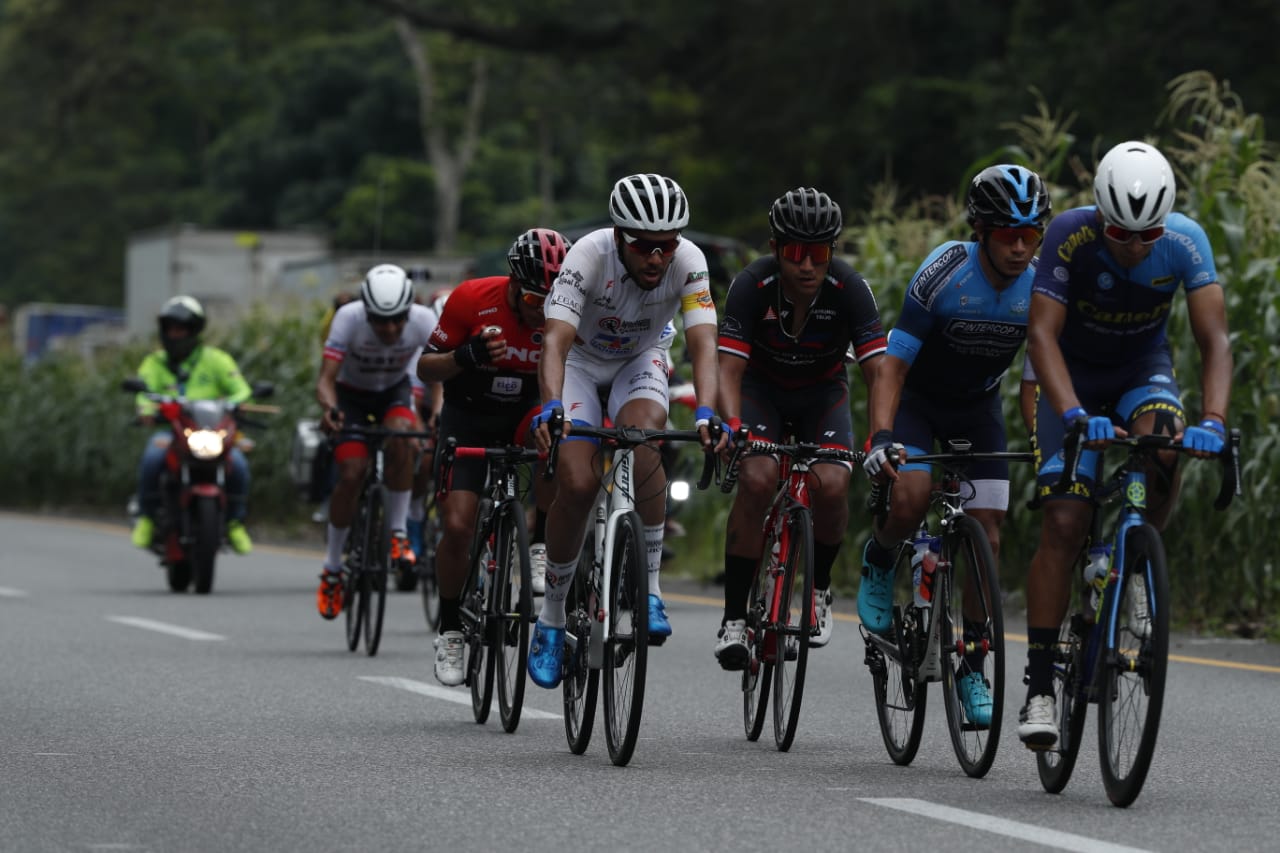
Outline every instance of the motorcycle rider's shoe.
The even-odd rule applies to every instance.
[[[248,555],[252,550],[253,546],[251,538],[241,520],[233,519],[228,522],[226,528],[226,538],[228,543],[235,552],[240,555]]]
[[[415,552],[410,543],[407,533],[402,530],[396,530],[391,532],[390,555],[390,560],[393,565],[398,565],[410,569],[416,562]]]
[[[317,607],[320,614],[325,620],[331,620],[337,617],[342,611],[344,602],[344,586],[341,573],[325,570],[320,574],[321,582],[317,591]]]
[[[139,515],[136,520],[131,535],[132,544],[136,547],[142,549],[150,549],[154,535],[155,523],[151,517],[144,515]]]
[[[420,519],[419,520],[407,519],[407,533],[411,549],[415,556],[424,554],[423,532],[424,521]]]

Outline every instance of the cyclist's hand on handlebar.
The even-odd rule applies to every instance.
[[[719,420],[715,415],[713,409],[708,406],[698,406],[695,410],[695,427],[701,435],[701,443],[704,451],[721,451],[728,445],[729,439]]]
[[[563,404],[557,398],[546,402],[538,414],[533,417],[530,428],[535,440],[535,444],[538,451],[545,454],[550,450],[552,439],[549,425],[557,410],[563,410]],[[570,431],[570,421],[565,417],[563,425],[563,435],[568,435]]]
[[[1079,434],[1084,445],[1095,450],[1118,437],[1127,437],[1128,433],[1124,430],[1115,426],[1109,417],[1087,414],[1083,407],[1075,406],[1063,414],[1064,427],[1068,433],[1074,431]]]
[[[331,435],[339,431],[343,425],[344,419],[343,413],[336,405],[328,409],[322,417],[321,426],[322,431]]]
[[[881,481],[898,479],[897,467],[905,462],[905,446],[893,441],[891,433],[887,430],[880,430],[872,437],[869,450],[863,462],[864,471],[873,479]]]
[[[1187,427],[1180,437],[1184,447],[1188,449],[1192,455],[1201,458],[1210,458],[1221,454],[1225,444],[1225,427],[1215,419],[1205,418],[1199,425]]]

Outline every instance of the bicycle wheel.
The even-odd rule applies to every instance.
[[[501,505],[496,522],[496,538],[498,545],[498,559],[495,573],[494,616],[491,637],[497,675],[497,688],[501,724],[506,733],[514,732],[519,723],[526,683],[526,666],[532,605],[528,537],[523,508],[517,501],[506,501]]]
[[[878,723],[887,752],[894,763],[903,766],[910,764],[917,753],[921,741],[927,706],[927,682],[916,680],[917,662],[928,639],[928,626],[920,621],[928,613],[909,604],[905,607],[894,605],[891,632],[883,637],[868,636],[867,641],[866,662],[873,678],[873,687]],[[896,561],[894,599],[911,602],[911,548],[900,548]]]
[[[440,599],[435,560],[438,543],[441,533],[434,509],[430,509],[424,521],[423,541],[424,554],[420,556],[417,568],[420,578],[420,588],[425,619],[430,631],[435,632],[439,630],[440,620]]]
[[[611,760],[616,766],[624,766],[630,761],[636,744],[643,708],[647,663],[649,606],[646,550],[642,522],[634,511],[620,517],[615,532],[607,599],[610,618],[610,630],[605,642],[603,668],[605,687],[604,703],[607,743]]]
[[[349,651],[354,652],[358,647],[367,611],[367,599],[363,592],[363,551],[367,528],[368,504],[362,499],[355,519],[349,532],[347,548],[343,609],[345,613],[346,640]]]
[[[369,507],[363,556],[362,588],[365,650],[368,656],[375,656],[380,643],[385,612],[386,595],[388,583],[389,539],[382,488],[375,488],[369,494]]]
[[[1004,636],[1001,597],[994,555],[982,525],[970,516],[958,516],[944,542],[944,558],[951,567],[940,576],[941,586],[935,591],[934,605],[943,607],[941,629],[942,685],[946,715],[953,748],[962,769],[971,777],[978,778],[989,772],[998,748],[1002,723],[1005,682]],[[960,691],[972,688],[972,679],[985,686],[991,701],[989,720],[969,718]]]
[[[490,591],[494,585],[489,571],[492,561],[492,553],[488,531],[484,530],[472,550],[474,557],[464,592],[462,619],[466,656],[466,680],[470,687],[474,720],[480,725],[486,722],[491,708],[493,693],[495,662],[487,641],[491,619]]]
[[[1037,770],[1043,788],[1049,793],[1060,793],[1070,780],[1077,758],[1088,710],[1088,686],[1085,682],[1084,646],[1086,631],[1093,626],[1086,626],[1080,614],[1068,615],[1060,629],[1059,640],[1054,652],[1053,671],[1053,692],[1058,715],[1059,737],[1057,743],[1050,749],[1036,751]],[[1072,569],[1075,577],[1080,577],[1080,566]]]
[[[1130,528],[1126,534],[1124,571],[1107,607],[1112,622],[1103,625],[1103,637],[1111,639],[1100,660],[1098,733],[1102,776],[1109,799],[1117,806],[1130,806],[1141,792],[1154,753],[1162,708],[1167,665],[1170,592],[1164,548],[1156,528],[1144,523]],[[1132,596],[1141,596],[1142,601],[1131,601]]]
[[[565,730],[568,745],[573,754],[582,754],[587,748],[591,738],[596,707],[600,670],[588,667],[588,647],[594,620],[593,601],[598,601],[598,592],[592,589],[594,553],[594,534],[588,533],[566,601],[566,640],[571,646],[568,652],[566,671],[562,684]]]
[[[765,540],[761,558],[752,583],[746,619],[749,654],[748,663],[742,674],[744,726],[747,739],[752,742],[757,741],[763,729],[774,669],[772,650],[777,634],[766,626],[767,616],[771,606],[775,576],[774,548],[779,534],[777,528],[772,526]]]
[[[796,505],[789,508],[785,522],[788,526],[781,587],[776,613],[777,641],[775,645],[773,687],[773,721],[775,744],[780,751],[787,751],[793,742],[801,708],[811,635],[814,628],[814,597],[812,516],[808,506]]]

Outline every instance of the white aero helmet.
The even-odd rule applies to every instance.
[[[1128,141],[1120,144],[1109,150],[1098,164],[1094,185],[1096,203],[1106,222],[1131,231],[1139,231],[1163,225],[1175,202],[1176,184],[1172,170],[1166,158],[1154,147],[1140,141]]]
[[[614,186],[610,199],[610,214],[615,224],[622,228],[643,231],[661,232],[682,230],[687,226],[689,219],[689,209],[685,194],[673,179],[655,174],[637,174],[620,179]]]
[[[411,279],[401,267],[390,264],[383,264],[374,267],[369,271],[361,286],[361,298],[369,317],[392,317],[408,311],[414,300],[414,287]]]

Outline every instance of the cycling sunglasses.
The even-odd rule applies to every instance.
[[[1163,236],[1165,230],[1164,226],[1158,226],[1151,228],[1139,230],[1133,230],[1125,229],[1113,224],[1107,223],[1104,228],[1104,233],[1106,237],[1116,242],[1124,244],[1129,242],[1136,237],[1144,245],[1152,244]]]
[[[664,256],[669,256],[675,253],[681,238],[677,236],[666,240],[652,240],[636,236],[622,230],[622,237],[628,249],[642,256],[649,256],[656,252]]]
[[[816,243],[790,242],[778,245],[777,249],[780,256],[789,262],[800,263],[808,256],[815,264],[829,263],[834,249],[830,243]]]
[[[409,316],[409,310],[394,315],[381,317],[377,316],[371,316],[367,319],[371,325],[392,325],[406,323]]]
[[[525,305],[535,308],[543,309],[548,294],[534,289],[521,288],[519,295],[520,299]]]
[[[998,227],[989,229],[986,233],[998,242],[1008,245],[1013,245],[1019,240],[1030,246],[1038,246],[1043,239],[1043,230],[1032,226],[1024,226],[1022,227]]]

